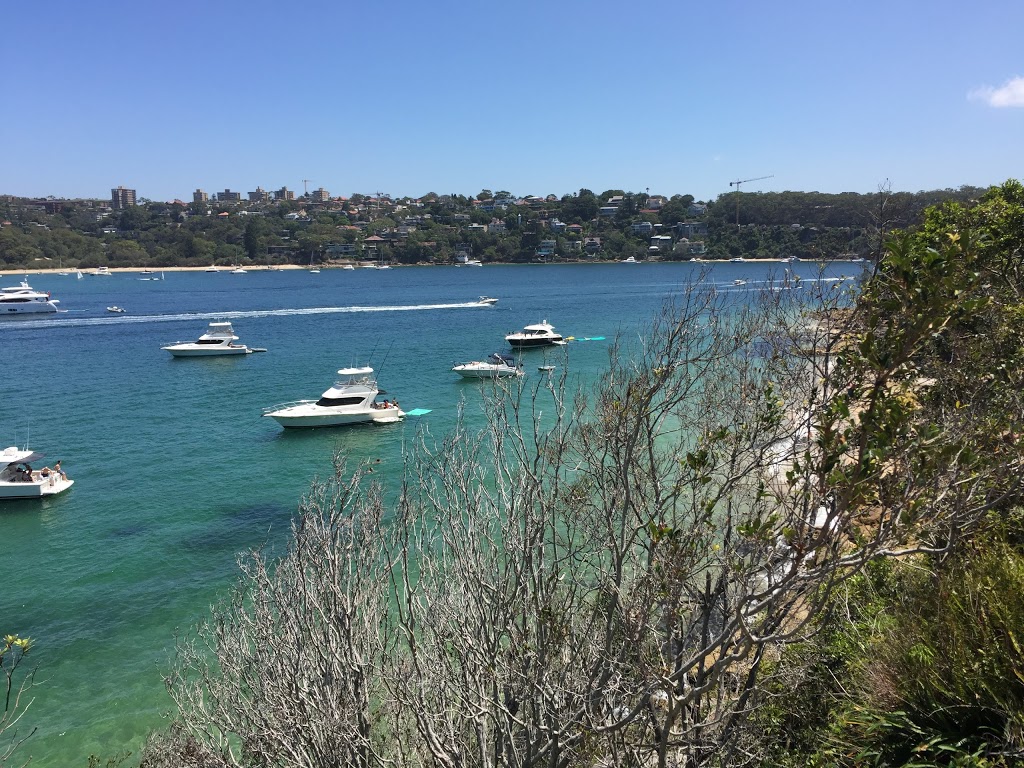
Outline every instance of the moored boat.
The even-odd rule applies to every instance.
[[[316,400],[303,400],[277,405],[264,410],[263,415],[274,419],[285,428],[310,428],[349,425],[363,423],[397,423],[406,415],[399,407],[397,401],[385,400],[378,402],[377,397],[382,393],[378,386],[371,367],[341,368],[337,373],[340,378]]]
[[[522,331],[514,332],[505,336],[506,340],[512,347],[517,349],[538,347],[550,345],[560,345],[565,343],[563,337],[555,331],[552,325],[546,320],[540,323],[525,326]]]
[[[512,357],[498,353],[492,353],[486,360],[465,362],[454,366],[450,369],[464,378],[475,379],[491,379],[510,376],[518,376],[523,374],[521,367],[517,365]]]
[[[12,446],[0,451],[0,501],[19,499],[43,498],[61,493],[71,487],[73,483],[61,469],[59,460],[54,468],[45,467],[40,470],[32,470],[31,463],[44,459],[44,454]]]

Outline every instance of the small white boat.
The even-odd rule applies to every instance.
[[[210,266],[203,271],[207,272],[211,272],[216,273],[221,271],[214,265]]]
[[[231,322],[211,322],[206,333],[193,342],[180,342],[160,348],[177,357],[196,357],[249,354],[254,351],[262,351],[239,344],[233,343],[239,339],[234,333]]]
[[[285,428],[307,428],[349,425],[363,423],[397,423],[406,415],[395,401],[376,402],[380,392],[372,367],[338,369],[339,379],[316,400],[305,400],[277,405],[264,410],[263,415],[274,419]]]
[[[321,270],[318,268],[314,267],[307,270],[312,274],[319,274]]]
[[[0,316],[18,314],[53,313],[58,311],[57,305],[59,300],[51,298],[49,292],[36,291],[28,284],[27,277],[17,286],[7,287],[0,289]]]
[[[636,260],[634,256],[630,256],[625,259],[624,259],[619,263],[633,264],[640,263],[640,262]]]
[[[502,377],[523,375],[522,367],[516,364],[514,359],[510,356],[497,353],[492,353],[485,361],[472,361],[455,365],[451,370],[468,379],[492,379]]]
[[[562,335],[558,334],[546,320],[540,323],[525,326],[522,331],[510,333],[504,338],[512,347],[517,349],[538,347],[550,345],[561,345],[565,343]]]
[[[747,284],[747,281],[744,279],[738,279],[740,278],[733,280],[733,285],[738,286],[742,286]]]
[[[45,455],[29,450],[22,450],[12,446],[0,452],[0,501],[19,499],[41,498],[58,494],[70,488],[74,481],[69,479],[65,473],[59,469],[59,465],[53,469],[47,467],[40,470],[33,470],[30,463],[40,461]]]
[[[231,269],[231,274],[247,274],[247,271],[243,268],[239,266],[232,270]]]
[[[122,307],[114,305],[115,306],[109,306],[105,309],[109,312],[114,313],[125,313],[126,309]]]
[[[112,274],[106,266],[99,266],[91,273],[96,276],[111,276]]]
[[[347,270],[355,270],[355,266],[352,264],[346,264],[344,265],[343,265],[342,269]]]
[[[499,299],[491,297],[485,296],[480,296],[478,302],[479,304],[484,305],[493,305],[497,303]]]

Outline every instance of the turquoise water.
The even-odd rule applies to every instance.
[[[34,637],[41,684],[26,720],[39,729],[18,755],[43,768],[86,764],[88,755],[134,751],[171,705],[161,682],[176,634],[195,623],[234,580],[236,553],[283,537],[298,502],[313,478],[330,474],[332,452],[374,463],[378,479],[401,471],[403,447],[423,422],[437,438],[452,426],[461,398],[478,421],[479,384],[460,380],[450,365],[506,349],[503,336],[546,318],[565,336],[606,338],[572,343],[566,348],[571,373],[589,381],[606,365],[608,345],[617,333],[635,336],[699,267],[679,264],[397,268],[390,270],[251,272],[245,275],[167,272],[164,281],[143,281],[128,273],[105,277],[32,276],[33,288],[51,291],[67,312],[43,319],[1,320],[0,448],[16,444],[44,452],[49,466],[59,458],[76,485],[59,499],[0,503],[0,632]],[[431,409],[400,424],[289,432],[259,415],[264,407],[288,400],[317,397],[332,384],[337,368],[371,364],[380,383],[406,409]],[[268,352],[229,358],[173,359],[160,345],[196,338],[216,319],[230,319],[242,342]],[[748,262],[711,265],[708,279],[741,299],[782,267]],[[528,382],[540,376],[546,352],[538,349],[524,354]],[[818,277],[818,265],[801,263],[790,267],[808,278]],[[857,274],[858,265],[832,264],[828,275]],[[479,295],[500,297],[492,308],[473,305]],[[104,311],[113,303],[129,310],[122,316]],[[2,284],[15,284],[19,276],[6,274]]]

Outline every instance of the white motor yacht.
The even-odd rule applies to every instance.
[[[127,309],[116,305],[106,307],[106,311],[113,313],[125,313]]]
[[[368,367],[338,369],[339,379],[317,400],[306,400],[283,404],[266,409],[263,414],[274,419],[285,428],[305,428],[348,425],[362,423],[394,423],[400,421],[405,415],[396,402],[385,400],[379,404],[376,399],[381,392],[374,377],[373,368]]]
[[[484,305],[493,305],[498,302],[498,298],[491,297],[487,296],[480,296],[478,302],[479,304]]]
[[[517,365],[512,357],[498,353],[492,353],[485,361],[473,361],[455,365],[451,370],[468,379],[491,379],[509,376],[518,376],[523,374],[522,367]]]
[[[58,494],[70,488],[74,481],[69,479],[59,468],[55,469],[46,468],[32,471],[30,463],[40,461],[45,455],[29,450],[22,450],[13,446],[0,451],[0,502],[7,500],[41,498]]]
[[[111,276],[112,274],[107,266],[98,266],[92,273],[93,275],[98,276]]]
[[[552,325],[546,321],[525,326],[523,330],[506,335],[506,341],[515,349],[539,347],[549,345],[560,345],[565,343],[562,335],[556,333]]]
[[[190,357],[247,354],[256,350],[247,346],[234,343],[239,337],[234,334],[231,322],[211,322],[206,333],[193,342],[178,342],[174,344],[162,347],[162,349],[168,351],[175,357]]]
[[[58,311],[57,306],[59,300],[51,298],[49,292],[36,291],[28,283],[26,278],[17,286],[13,286],[0,289],[0,316],[27,313],[52,313]]]

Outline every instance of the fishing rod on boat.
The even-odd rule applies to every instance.
[[[387,350],[379,368],[377,368],[377,372],[380,373],[382,372],[385,364],[389,356],[394,344],[394,340],[393,339]]]

